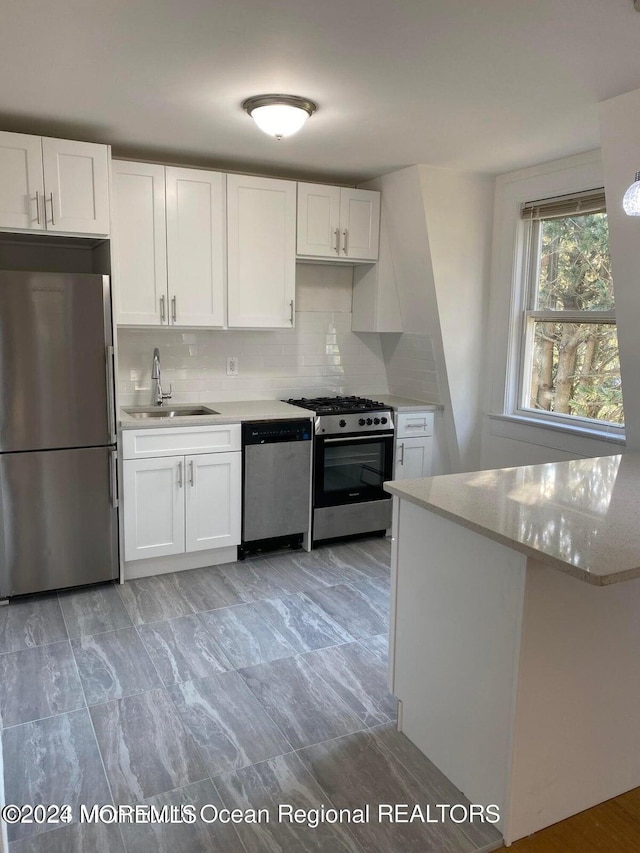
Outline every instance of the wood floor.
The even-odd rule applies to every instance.
[[[592,808],[515,843],[508,850],[512,853],[638,853],[640,849],[640,787]]]

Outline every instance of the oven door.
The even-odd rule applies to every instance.
[[[350,436],[316,437],[315,444],[314,471],[314,507],[326,507],[391,498],[383,489],[383,482],[392,479],[394,438],[393,433]]]

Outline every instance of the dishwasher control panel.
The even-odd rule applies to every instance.
[[[247,422],[242,424],[242,441],[244,446],[250,445],[311,440],[312,436],[311,420],[300,419],[293,421],[281,421]]]

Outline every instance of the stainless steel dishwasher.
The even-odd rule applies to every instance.
[[[299,547],[310,528],[311,502],[312,429],[310,419],[288,421],[244,422],[242,429],[243,463],[243,489],[242,542],[238,552],[242,558],[248,553],[284,546]]]

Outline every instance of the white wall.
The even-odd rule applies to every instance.
[[[640,273],[640,217],[627,216],[622,207],[622,199],[625,191],[632,182],[636,171],[640,170],[640,89],[601,103],[600,109],[602,153],[609,226],[621,367],[622,386],[628,450],[640,451]]]
[[[522,202],[603,186],[604,179],[600,151],[594,151],[499,176],[496,181],[489,313],[487,327],[487,339],[490,345],[486,355],[484,416],[482,426],[481,466],[486,469],[559,461],[584,456],[608,455],[625,449],[619,444],[492,416],[504,414],[510,404],[506,378],[516,359],[520,318],[517,310],[519,287],[522,278],[516,248],[521,227],[520,208]],[[620,285],[614,260],[614,287],[618,322],[623,314],[619,300]],[[625,417],[628,418],[628,391],[623,379]],[[616,247],[612,239],[612,257]],[[640,382],[640,368],[637,372]]]
[[[152,329],[118,328],[119,405],[149,404],[151,359],[154,347],[160,347],[163,386],[173,385],[173,402],[208,402],[239,399],[273,399],[294,397],[345,394],[371,395],[388,391],[387,380],[379,334],[351,332],[352,268],[322,265],[298,265],[296,287],[296,326],[293,330],[263,331]],[[239,364],[239,377],[226,376],[226,356],[237,356]]]
[[[388,229],[404,331],[403,336],[383,335],[383,349],[391,393],[426,398],[444,405],[443,424],[451,470],[474,470],[480,464],[481,373],[488,286],[493,194],[493,180],[486,176],[424,166],[413,166],[381,177],[365,185],[382,191],[382,213]]]
[[[445,365],[460,457],[460,470],[471,470],[480,467],[481,410],[482,400],[482,367],[487,331],[487,324],[494,182],[492,177],[446,169],[419,166],[426,215]]]

